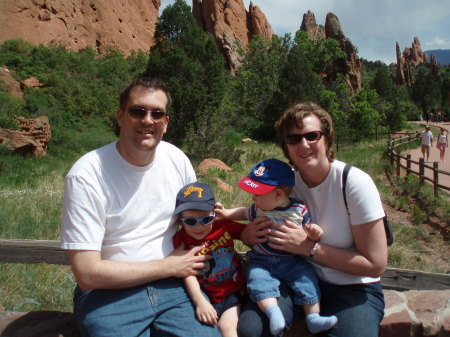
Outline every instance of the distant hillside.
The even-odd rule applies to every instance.
[[[450,49],[445,50],[439,49],[437,50],[429,50],[424,52],[428,55],[428,59],[429,59],[431,54],[433,54],[436,58],[437,62],[441,65],[449,65],[450,63]]]

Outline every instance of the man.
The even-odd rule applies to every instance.
[[[196,181],[195,173],[187,157],[176,147],[162,140],[170,119],[168,115],[171,103],[170,95],[161,79],[141,78],[132,81],[120,94],[120,105],[116,115],[120,131],[119,140],[89,153],[78,160],[67,175],[63,205],[61,235],[62,248],[67,249],[70,263],[78,285],[74,295],[74,308],[81,336],[221,336],[215,327],[203,325],[195,319],[194,308],[183,287],[182,277],[198,275],[205,266],[205,255],[195,256],[203,247],[197,247],[190,250],[173,250],[172,237],[177,230],[173,214],[178,190],[186,184]]]
[[[421,149],[423,157],[425,159],[425,163],[429,161],[430,148],[432,147],[433,143],[433,136],[430,130],[430,128],[428,125],[424,128],[426,129],[421,132]]]

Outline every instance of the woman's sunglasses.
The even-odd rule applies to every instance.
[[[164,121],[166,117],[166,112],[158,110],[147,110],[141,107],[130,107],[128,110],[128,114],[132,117],[138,119],[142,119],[146,118],[146,117],[149,112],[151,118],[154,123],[158,123]]]
[[[214,214],[203,217],[197,218],[192,217],[188,218],[181,217],[181,222],[182,220],[183,224],[190,226],[194,226],[198,223],[200,223],[205,226],[210,224],[214,221],[216,216],[215,213]]]
[[[303,134],[297,133],[299,134],[291,134],[286,136],[285,139],[287,144],[295,145],[301,142],[304,137],[308,143],[315,142],[321,139],[321,138],[323,134],[321,131],[312,131]]]

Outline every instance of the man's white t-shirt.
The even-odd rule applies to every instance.
[[[433,139],[433,135],[432,135],[431,131],[429,131],[423,130],[421,133],[421,144],[424,145],[431,145],[431,140]]]
[[[195,173],[188,158],[181,150],[169,143],[161,141],[156,150],[154,161],[149,166],[139,167],[130,164],[120,155],[114,142],[84,155],[73,166],[67,176],[66,180],[62,214],[61,243],[62,248],[70,250],[92,250],[101,251],[102,259],[131,262],[139,262],[160,259],[167,256],[173,251],[172,238],[177,229],[173,215],[178,191],[187,184],[196,181]]]
[[[351,250],[355,249],[351,227],[379,219],[385,216],[378,190],[370,176],[354,166],[350,169],[347,180],[346,194],[348,206],[348,213],[344,201],[342,187],[342,174],[345,163],[334,159],[326,179],[316,187],[309,188],[302,179],[298,171],[295,172],[296,183],[292,195],[299,200],[303,200],[311,215],[312,221],[322,227],[324,232],[320,242],[334,247]],[[375,282],[380,279],[364,276],[352,275],[338,271],[313,261],[312,262],[320,279],[335,284],[355,284]]]

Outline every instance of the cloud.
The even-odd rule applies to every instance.
[[[369,60],[381,60],[387,63],[395,62],[395,43],[398,42],[401,50],[411,45],[415,36],[418,37],[424,50],[441,48],[445,49],[450,48],[450,22],[449,18],[450,0],[394,0],[301,0],[283,0],[279,1],[259,0],[243,0],[244,5],[248,11],[250,1],[263,11],[276,34],[295,33],[300,27],[304,15],[309,10],[314,13],[317,24],[324,24],[327,13],[332,12],[338,17],[345,35],[350,39],[359,51],[359,56]],[[173,0],[162,0],[161,10],[165,5],[175,2]],[[192,5],[192,0],[186,0],[187,4]]]
[[[432,40],[430,41],[426,41],[424,44],[427,50],[440,49],[450,49],[450,40],[442,38],[443,37],[437,36]]]

